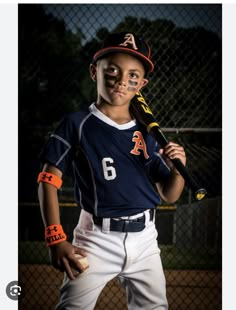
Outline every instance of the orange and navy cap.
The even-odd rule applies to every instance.
[[[93,62],[95,62],[108,54],[115,52],[122,52],[130,54],[134,56],[140,60],[143,64],[147,73],[154,71],[154,65],[150,58],[151,52],[149,45],[147,43],[143,38],[139,37],[133,33],[122,32],[120,33],[113,33],[108,35],[103,42],[101,48],[95,53],[93,58]]]

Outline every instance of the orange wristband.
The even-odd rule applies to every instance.
[[[39,183],[40,182],[45,182],[50,184],[54,186],[58,189],[60,189],[60,188],[62,184],[62,179],[55,175],[51,173],[44,171],[46,172],[40,172],[38,176],[37,182]]]
[[[52,245],[66,240],[66,235],[63,230],[62,226],[59,224],[53,224],[55,225],[51,225],[45,228],[45,239],[48,246],[50,246]]]

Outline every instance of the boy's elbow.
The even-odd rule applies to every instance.
[[[161,197],[165,202],[165,203],[169,204],[173,204],[177,202],[175,201],[177,201],[179,197],[175,197],[161,196]]]

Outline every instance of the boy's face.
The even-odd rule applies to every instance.
[[[97,81],[98,101],[104,101],[112,105],[120,105],[129,104],[130,100],[134,97],[135,93],[148,83],[148,80],[144,78],[145,71],[142,63],[135,57],[131,55],[123,53],[114,53],[98,61],[96,66],[92,65],[91,64],[90,71],[92,79]]]

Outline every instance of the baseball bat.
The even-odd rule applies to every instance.
[[[137,92],[133,99],[131,100],[130,109],[131,112],[138,121],[143,124],[146,128],[148,133],[152,135],[160,145],[163,149],[167,145],[169,141],[167,139],[164,135],[161,129],[150,108],[146,102],[144,98],[140,92]],[[171,161],[182,176],[186,182],[186,183],[192,191],[193,195],[196,200],[202,200],[207,193],[205,189],[200,187],[192,177],[191,177],[186,168],[179,159],[172,159]]]

